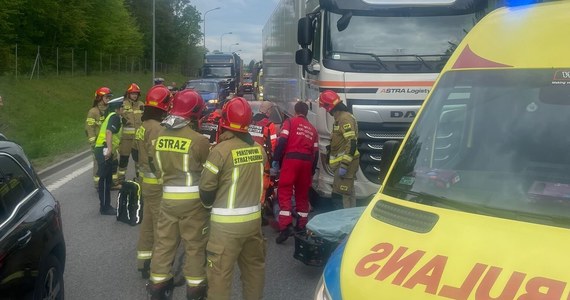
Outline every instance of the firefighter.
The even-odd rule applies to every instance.
[[[358,127],[354,116],[350,113],[348,108],[341,100],[338,94],[331,90],[324,90],[319,97],[319,106],[323,108],[334,117],[333,131],[331,137],[329,163],[331,169],[334,173],[333,188],[333,205],[338,198],[342,198],[342,207],[346,208],[355,207],[356,203],[354,192],[354,185],[355,175],[359,167],[359,161],[360,155],[357,148]]]
[[[312,181],[312,176],[315,171],[318,158],[318,134],[316,129],[306,118],[308,111],[308,105],[303,102],[297,102],[294,107],[296,116],[286,120],[281,130],[279,141],[272,164],[273,169],[279,170],[282,164],[278,186],[278,198],[280,210],[279,215],[279,224],[280,234],[276,239],[276,243],[280,244],[287,240],[292,232],[292,196],[294,190],[296,205],[296,210],[299,217],[295,230],[300,233],[304,232],[308,220],[309,206],[309,191]]]
[[[99,176],[98,175],[98,164],[95,158],[93,150],[95,149],[95,144],[101,125],[105,118],[105,112],[107,108],[107,104],[111,98],[112,94],[111,90],[107,87],[101,87],[95,91],[95,97],[92,106],[89,110],[86,118],[85,127],[85,132],[86,134],[93,153],[93,180],[95,189],[98,189]]]
[[[177,248],[181,239],[185,248],[185,259],[184,272],[187,284],[187,299],[203,299],[206,292],[205,256],[208,230],[209,214],[207,209],[203,207],[200,201],[198,185],[203,167],[209,152],[209,144],[207,139],[189,127],[192,120],[198,118],[206,105],[198,93],[192,90],[185,90],[175,94],[169,114],[162,123],[165,128],[161,130],[155,144],[155,159],[162,175],[163,185],[163,191],[156,231],[156,238],[151,263],[151,271],[148,289],[152,299],[167,299],[172,292],[174,284],[173,276],[170,272]]]
[[[253,139],[258,143],[263,146],[268,160],[268,164],[271,162],[277,141],[277,135],[275,126],[276,125],[269,120],[269,115],[273,107],[273,103],[268,101],[263,101],[260,105],[259,112],[253,116],[252,122],[248,130]],[[269,172],[264,172],[264,187],[261,206],[264,206],[266,197],[273,190],[269,188],[272,186],[271,178]],[[262,221],[265,226],[266,223],[266,219],[262,216]],[[269,165],[267,165],[267,169],[269,169]]]
[[[98,186],[98,191],[100,203],[100,213],[103,215],[116,215],[116,209],[111,206],[110,191],[113,184],[113,178],[112,180],[113,171],[116,167],[116,159],[121,138],[122,132],[122,123],[121,118],[123,111],[123,98],[118,98],[109,101],[104,122],[102,124],[96,140],[94,152],[98,163],[98,173],[99,177]]]
[[[243,299],[250,300],[262,298],[264,283],[266,246],[261,230],[261,211],[260,204],[263,186],[263,173],[267,162],[265,152],[260,144],[255,143],[248,131],[252,116],[251,108],[245,98],[237,97],[230,100],[223,106],[222,111],[220,142],[212,149],[205,164],[200,183],[200,198],[204,206],[211,209],[210,226],[210,234],[206,250],[207,256],[208,300],[230,299],[233,271],[236,261],[240,269],[243,286]]]
[[[152,256],[152,251],[155,239],[155,230],[159,212],[160,204],[162,197],[162,179],[157,166],[154,160],[154,155],[155,151],[154,146],[159,133],[162,128],[160,123],[166,116],[172,95],[164,85],[156,85],[149,90],[146,96],[145,108],[141,118],[143,124],[137,129],[136,136],[136,141],[139,151],[139,177],[141,180],[142,198],[144,199],[143,216],[137,248],[138,271],[141,271],[142,278],[148,279],[150,272],[150,260]]]
[[[140,87],[135,83],[131,83],[124,94],[123,132],[119,149],[119,166],[117,174],[118,178],[118,184],[125,180],[126,172],[131,154],[136,166],[135,169],[138,176],[138,150],[134,141],[136,131],[142,122],[141,119],[144,107],[144,103],[139,100],[141,92]]]

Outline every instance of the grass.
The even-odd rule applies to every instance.
[[[113,91],[115,96],[122,96],[125,90],[131,82],[138,83],[143,92],[142,97],[144,102],[145,93],[152,85],[152,76],[148,74],[110,74],[87,76],[57,76],[45,77],[38,79],[0,77],[0,95],[3,99],[4,106],[0,108],[0,130],[7,138],[21,144],[36,169],[40,170],[55,162],[87,149],[88,145],[84,129],[85,120],[87,112],[92,106],[95,90],[102,86],[108,86]],[[172,81],[177,82],[179,86],[189,78],[176,74],[156,74],[166,79],[167,83]]]

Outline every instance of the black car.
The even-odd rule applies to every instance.
[[[22,148],[16,143],[0,139],[0,299],[64,299],[64,284],[63,277],[65,265],[66,251],[62,228],[62,223],[59,203],[43,185],[33,169]]]

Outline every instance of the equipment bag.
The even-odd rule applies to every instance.
[[[117,201],[117,220],[128,224],[134,226],[142,222],[143,212],[143,204],[141,196],[141,189],[139,184],[135,181],[127,180],[122,183],[122,187],[119,191]]]

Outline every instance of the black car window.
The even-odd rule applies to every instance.
[[[29,195],[34,192],[36,188],[34,183],[28,175],[15,160],[8,156],[0,155],[0,224],[4,223],[9,217],[15,213],[16,209],[20,206],[22,201]]]

